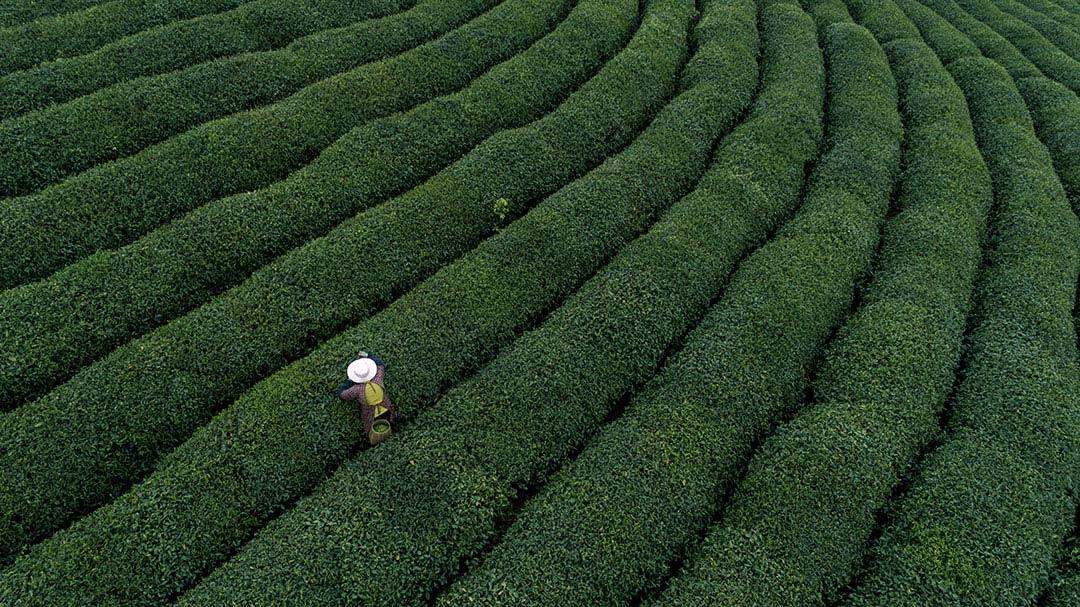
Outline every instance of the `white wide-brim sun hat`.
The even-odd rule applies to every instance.
[[[351,362],[348,366],[347,371],[348,378],[353,382],[360,383],[371,381],[377,373],[377,366],[374,360],[370,358],[361,358]]]

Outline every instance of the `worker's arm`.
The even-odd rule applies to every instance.
[[[344,400],[358,400],[362,403],[364,402],[363,385],[352,382],[347,380],[339,389],[338,394],[339,397]]]

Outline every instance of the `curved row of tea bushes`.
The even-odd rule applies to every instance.
[[[281,254],[331,230],[339,222],[422,181],[498,130],[516,127],[542,116],[592,73],[629,37],[636,20],[624,3],[623,13],[605,12],[588,3],[558,29],[558,33],[482,77],[460,92],[354,129],[301,171],[267,189],[217,200],[116,251],[103,252],[71,266],[43,281],[0,293],[0,329],[8,338],[0,347],[9,364],[0,369],[0,392],[9,408],[56,385],[118,345],[196,307]],[[608,127],[606,120],[642,120],[663,97],[647,85],[640,94],[627,93],[618,112],[595,118],[604,108],[590,105],[586,95],[576,104],[591,111],[573,118],[585,126],[548,122],[563,127],[550,143],[563,153],[549,160],[550,170],[506,187],[482,164],[458,172],[454,193],[461,196],[482,186],[522,193],[515,205],[550,192],[617,148],[616,134],[631,135],[619,125]],[[334,255],[349,255],[327,243],[310,247],[291,268],[305,275],[306,281],[327,280],[342,267]],[[451,189],[437,182],[411,197],[439,210]],[[562,52],[563,62],[544,65],[539,57]],[[306,333],[295,345],[275,338],[274,342],[301,349],[312,336]],[[402,223],[403,240],[418,248],[422,242],[407,238],[413,229]],[[449,237],[433,219],[435,227],[426,235]],[[585,34],[589,27],[604,27],[605,36]],[[424,209],[430,219],[452,212]],[[347,280],[317,288],[346,288]],[[335,326],[331,315],[314,319]],[[533,157],[548,148],[533,144]],[[610,136],[595,133],[601,128],[611,128]],[[612,93],[624,90],[608,84]]]
[[[878,40],[881,45],[897,39],[919,39],[919,31],[904,16],[903,12],[892,2],[888,0],[844,0],[853,16],[858,23],[869,30]]]
[[[1067,86],[1075,92],[1080,92],[1080,62],[1065,53],[1053,45],[1034,28],[997,8],[993,0],[956,0],[957,4],[963,8],[971,15],[980,20],[1014,45],[1047,76]]]
[[[481,564],[476,564],[438,600],[443,605],[622,605],[660,581],[673,561],[692,545],[751,454],[754,441],[802,398],[809,363],[851,306],[857,278],[869,268],[898,167],[901,130],[894,85],[885,56],[867,31],[850,24],[835,24],[823,34],[828,69],[827,150],[816,164],[805,205],[775,238],[741,264],[725,294],[658,377],[631,401],[624,416],[606,427],[517,514],[515,522]],[[761,604],[709,587],[694,599],[743,605]],[[775,577],[759,581],[775,585]]]
[[[934,52],[942,64],[947,64],[964,57],[976,57],[981,55],[980,49],[970,37],[963,34],[951,23],[918,0],[894,0],[895,4],[904,12],[906,17],[916,26],[925,42]],[[996,39],[988,48],[997,48],[1009,49],[1008,55],[1015,54],[1023,68],[1015,73],[1006,67],[1015,78],[1039,72],[1014,47],[980,22],[965,14],[968,25],[976,26],[988,35],[983,38],[988,41],[992,37]],[[1010,62],[1005,53],[997,52],[998,56],[1005,56],[1005,60],[997,62],[1004,66]],[[957,7],[958,12],[963,11]]]
[[[1071,28],[1074,33],[1080,32],[1080,14],[1075,14],[1066,9],[1052,0],[1020,0],[1023,4],[1029,8],[1039,12],[1065,26]]]
[[[1043,143],[1048,147],[1057,174],[1075,212],[1080,208],[1080,157],[1080,101],[1074,93],[1059,83],[1041,76],[1019,77],[1016,82],[1033,119],[1036,132]],[[941,56],[953,61],[966,56],[977,56],[979,51],[964,35],[940,16],[912,0],[901,0],[905,5],[905,10]],[[1080,576],[1074,574],[1067,555],[1063,570],[1056,575],[1051,589],[1037,604],[1051,607],[1080,604]],[[1076,555],[1075,543],[1071,543],[1068,554]]]
[[[1010,43],[984,24],[975,19],[954,4],[936,0],[923,0],[938,11],[931,10],[914,0],[897,0],[912,21],[916,23],[928,43],[946,63],[965,57],[979,56],[980,50],[1006,69],[1010,73],[1024,98],[1033,119],[1038,136],[1049,149],[1058,175],[1074,209],[1080,210],[1080,162],[1078,149],[1080,138],[1080,100],[1075,93],[1063,85],[1047,78]]]
[[[337,223],[371,205],[419,183],[499,129],[520,126],[552,108],[593,71],[629,36],[633,23],[623,20],[580,46],[560,64],[536,67],[534,57],[580,39],[586,17],[578,16],[562,29],[563,33],[481,77],[458,94],[433,100],[416,108],[357,127],[292,176],[265,189],[215,200],[120,249],[102,252],[71,265],[42,281],[0,292],[0,354],[8,363],[0,368],[0,402],[8,410],[64,381],[81,367],[101,357],[115,347],[199,305],[278,255],[326,232]],[[503,14],[492,35],[518,24],[523,32],[518,36],[539,35]],[[511,79],[534,78],[516,98],[507,99]],[[523,73],[518,66],[523,61],[534,73]]]
[[[229,117],[229,123],[212,122],[168,140],[167,129],[158,134],[150,123],[139,132],[127,132],[123,128],[99,122],[110,118],[96,115],[92,99],[75,104],[88,113],[83,118],[100,121],[91,128],[103,129],[101,142],[79,125],[79,113],[57,108],[0,123],[0,197],[24,197],[83,176],[88,171],[111,171],[114,179],[123,178],[124,167],[111,167],[109,161],[138,159],[142,155],[128,156],[155,142],[166,138],[165,153],[158,151],[173,172],[187,170],[196,149],[205,155],[219,153],[206,138],[229,136],[246,144],[243,134],[232,136],[228,128],[247,120],[246,133],[257,131],[265,135],[261,146],[248,152],[265,157],[264,162],[247,168],[257,176],[280,178],[355,125],[373,117],[371,105],[378,99],[383,115],[447,91],[439,83],[464,65],[481,49],[446,46],[450,43],[494,45],[491,41],[461,40],[466,32],[458,30],[436,40],[376,64],[357,67],[317,82],[272,105]],[[38,203],[37,199],[4,201],[6,207]],[[248,189],[270,183],[252,178]],[[99,248],[110,246],[109,240],[91,243]],[[414,0],[382,0],[399,4]],[[278,149],[289,146],[289,154]],[[231,193],[222,189],[216,194]],[[197,206],[193,201],[186,208]]]
[[[1042,75],[1041,71],[1011,43],[991,28],[971,15],[952,0],[898,0],[904,6],[904,10],[913,13],[913,18],[922,21],[928,19],[916,13],[912,8],[920,2],[955,27],[960,31],[986,56],[1004,67],[1014,79]],[[932,38],[926,38],[929,45],[940,53]],[[956,58],[942,57],[942,61],[947,65]],[[941,33],[943,38],[948,36],[946,27]]]
[[[268,103],[287,96],[312,83],[361,64],[399,53],[436,37],[495,5],[498,1],[470,2],[462,6],[425,0],[392,16],[362,21],[341,28],[326,30],[298,39],[280,50],[248,53],[199,64],[178,71],[123,82],[101,90],[84,90],[78,82],[43,74],[39,79],[16,73],[0,79],[0,133],[11,141],[11,132],[19,133],[13,144],[24,147],[44,147],[64,156],[63,164],[83,166],[129,154],[207,120]]]
[[[1059,83],[1044,77],[1019,78],[1016,82],[1034,121],[1036,132],[1041,140],[1048,148],[1054,163],[1055,170],[1065,190],[1074,211],[1080,213],[1080,96]]]
[[[845,5],[841,0],[821,0],[819,1],[806,1],[798,3],[814,18],[820,37],[824,36],[826,29],[830,26],[836,23],[852,22],[852,18]]]
[[[1080,487],[1080,418],[1076,411],[1076,395],[1080,393],[1080,367],[1072,316],[1080,267],[1080,226],[1053,171],[1048,152],[1037,139],[1023,101],[1005,70],[986,58],[962,58],[948,67],[968,99],[977,139],[992,176],[996,207],[991,224],[990,249],[976,287],[976,308],[964,373],[949,415],[950,435],[924,460],[909,490],[900,498],[880,540],[874,545],[871,561],[847,604],[857,606],[923,605],[932,606],[1030,605],[1048,580],[1074,516],[1073,496]]]
[[[415,0],[129,0],[107,3],[87,10],[0,31],[0,47],[10,50],[0,60],[0,74],[19,73],[31,75],[51,74],[57,80],[69,78],[98,83],[97,88],[132,78],[162,73],[211,59],[239,53],[278,48],[296,38],[322,30],[342,26],[360,19],[387,15],[414,4]],[[131,17],[140,15],[140,10],[161,12],[151,14],[161,25],[138,31],[127,31]]]
[[[1076,147],[1080,138],[1080,104],[1075,93],[1058,83],[1039,75],[1018,78],[1016,82],[1034,120],[1035,129],[1042,142],[1048,146],[1055,168],[1074,210],[1080,208],[1080,175]],[[939,15],[912,0],[900,0],[908,14],[942,57],[951,61],[968,56],[977,56],[980,52],[964,35]],[[1067,567],[1055,582],[1050,594],[1056,598],[1052,600],[1042,600],[1038,603],[1057,607],[1075,602],[1075,582],[1071,582]],[[957,14],[949,14],[950,18],[965,28],[969,34],[984,39],[997,36],[992,32],[985,34],[986,26],[972,20],[963,13],[958,20]]]
[[[1075,60],[1080,60],[1080,34],[1069,27],[1035,10],[1016,0],[995,0],[999,9],[1026,23],[1035,29],[1041,34],[1052,44]]]
[[[724,29],[712,42],[698,36],[698,50],[684,73],[689,87],[667,106],[637,140],[624,151],[560,191],[375,316],[320,346],[315,352],[261,382],[169,455],[143,483],[57,534],[17,561],[0,586],[16,597],[34,592],[43,601],[56,596],[96,597],[100,593],[151,596],[164,585],[186,586],[229,554],[270,518],[308,491],[359,446],[362,436],[356,403],[341,403],[329,388],[339,383],[343,367],[361,346],[389,361],[387,379],[401,421],[431,406],[439,394],[489,360],[519,332],[560,302],[659,212],[686,191],[705,168],[715,141],[749,102],[756,84],[756,12],[751,0],[724,0],[711,3],[703,19]],[[645,29],[690,16],[690,3],[663,3],[668,14],[647,17]],[[91,567],[86,555],[95,554]]]
[[[252,0],[45,0],[5,0],[0,6],[0,24],[12,26],[0,30],[0,45],[6,52],[0,59],[0,74],[26,69],[42,62],[88,53],[106,44],[141,31],[176,21],[193,19],[200,16],[228,11]],[[4,6],[13,1],[21,4],[25,10],[13,10]],[[4,15],[19,16],[21,23],[11,24]]]
[[[974,140],[964,96],[935,56],[922,42],[895,40],[886,46],[900,87],[905,119],[904,173],[899,194],[899,213],[887,222],[881,252],[861,306],[829,348],[815,383],[815,401],[770,437],[758,451],[718,525],[706,537],[704,550],[692,561],[693,582],[676,581],[675,604],[690,605],[694,596],[722,596],[725,600],[711,604],[795,607],[830,604],[855,572],[877,525],[876,516],[921,450],[939,431],[938,418],[953,382],[992,197],[989,174]]]
[[[430,6],[315,34],[277,51],[245,54],[198,65],[175,72],[125,82],[77,99],[0,122],[0,169],[10,174],[8,195],[27,195],[73,174],[134,153],[209,120],[281,100],[318,81],[420,45],[473,18],[497,4],[497,0],[472,0],[461,5],[444,3],[433,12]],[[38,106],[49,99],[33,99],[43,92],[10,77],[0,81],[0,106],[25,103],[28,97]],[[26,94],[6,95],[11,84]],[[54,74],[46,78],[47,87],[53,88]]]
[[[387,60],[365,65],[320,82],[270,106],[209,122],[121,160],[105,163],[31,196],[0,200],[0,240],[8,245],[0,249],[0,287],[6,288],[40,278],[94,252],[121,246],[177,217],[219,197],[260,188],[286,177],[359,123],[402,110],[464,86],[484,72],[532,44],[566,15],[573,1],[509,0],[434,41]]]
[[[1069,14],[1080,15],[1080,3],[1076,0],[1045,0],[1046,3],[1053,5]]]
[[[109,1],[107,0],[37,0],[30,2],[23,0],[1,0],[0,5],[0,27],[6,28],[13,27],[39,19],[61,15],[85,9]]]
[[[216,409],[238,397],[246,388],[350,324],[354,324],[473,247],[500,225],[500,212],[513,217],[632,140],[671,93],[686,52],[686,31],[651,27],[554,112],[534,124],[496,136],[423,185],[344,223],[327,237],[318,239],[275,261],[241,285],[195,311],[119,349],[38,400],[0,417],[0,528],[21,545],[60,527],[76,515],[103,502],[146,473],[155,461],[205,423]],[[581,81],[620,46],[637,24],[638,0],[587,0],[552,35],[496,71],[469,104],[525,118],[545,96],[549,105],[569,86]],[[310,193],[292,197],[309,212],[316,197]],[[468,113],[447,116],[470,125]],[[495,204],[504,192],[509,198],[505,210]],[[362,172],[351,177],[362,184],[371,178]],[[500,100],[516,95],[516,105]],[[33,479],[19,473],[35,469]],[[496,119],[484,115],[484,125]]]
[[[319,33],[279,51],[249,54],[199,65],[182,71],[123,83],[97,93],[0,123],[0,163],[37,165],[39,169],[72,172],[129,155],[207,121],[278,101],[320,80],[413,48],[467,22],[497,4],[499,0],[473,0],[451,3],[426,0],[412,9],[384,19],[365,21],[343,29]],[[18,96],[6,96],[0,89],[0,98],[16,102]]]
[[[1039,604],[1044,607],[1074,607],[1080,604],[1080,539],[1075,535],[1066,543],[1065,556],[1051,586],[1043,599]]]
[[[311,495],[271,523],[234,558],[181,598],[182,605],[257,604],[272,600],[337,604],[410,605],[425,601],[426,595],[457,573],[458,562],[481,549],[492,537],[497,518],[507,515],[515,491],[533,483],[576,448],[604,419],[620,398],[653,373],[668,348],[695,324],[742,254],[795,207],[806,164],[814,157],[821,132],[823,73],[811,20],[795,8],[787,5],[765,8],[761,23],[764,48],[763,89],[749,118],[719,144],[715,161],[693,192],[674,204],[651,230],[630,244],[536,329],[522,336],[477,375],[459,384],[394,438],[351,459]],[[320,585],[301,590],[302,581],[316,579]]]
[[[1013,69],[1018,51],[989,28],[958,9],[945,12],[949,20],[924,6],[915,0],[898,0],[909,17],[918,27],[929,44],[946,63],[965,57],[979,56],[980,51],[971,40],[976,39],[990,57],[1009,71],[1025,101],[1040,140],[1048,147],[1057,174],[1075,211],[1080,211],[1080,98],[1065,86],[1047,78],[1030,66]],[[956,26],[965,27],[962,33]]]

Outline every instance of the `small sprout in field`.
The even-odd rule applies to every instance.
[[[500,227],[504,223],[508,214],[510,203],[508,199],[504,197],[500,197],[494,202],[493,209],[494,213],[497,218],[497,223]]]

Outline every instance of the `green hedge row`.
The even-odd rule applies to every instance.
[[[709,423],[709,437],[692,457],[675,459],[673,464],[693,468],[697,493],[707,496],[712,507],[693,512],[697,527],[680,529],[687,524],[679,510],[664,514],[662,528],[673,528],[693,541],[700,526],[707,523],[752,456],[754,444],[780,419],[798,407],[812,363],[834,329],[845,317],[855,295],[856,281],[869,270],[899,166],[901,131],[894,83],[884,54],[867,30],[844,22],[830,26],[826,38],[830,85],[829,112],[838,128],[830,137],[831,147],[816,166],[803,209],[778,237],[749,259],[717,308],[697,330],[703,338],[693,350],[687,347],[682,372],[692,389],[689,400],[676,390],[678,406],[699,409],[694,415]],[[687,552],[682,569],[650,605],[762,605],[790,588],[791,581],[773,569],[760,578],[746,563],[752,555],[728,555],[715,526],[701,546]],[[669,390],[665,385],[652,399],[660,403]],[[667,485],[668,494],[686,489]],[[663,484],[667,481],[648,479],[649,484]],[[662,572],[663,560],[652,566]],[[679,553],[667,552],[669,562]]]
[[[364,20],[339,28],[324,30],[300,38],[279,49],[245,53],[209,61],[166,73],[128,80],[105,87],[84,84],[77,78],[58,78],[44,70],[0,76],[0,120],[8,121],[32,112],[61,117],[76,107],[93,116],[94,128],[107,128],[97,122],[130,121],[137,127],[154,117],[163,122],[159,132],[150,133],[158,140],[177,132],[180,125],[197,123],[218,115],[235,112],[281,98],[311,83],[377,58],[401,52],[465,21],[461,15],[473,15],[463,8],[423,0],[392,15]],[[173,108],[163,105],[170,98],[182,107]],[[206,109],[195,107],[196,102],[209,105]],[[489,0],[484,7],[493,6],[497,0]],[[133,98],[125,103],[123,97]]]
[[[127,81],[78,99],[0,122],[0,171],[8,172],[4,195],[26,195],[71,175],[109,161],[125,157],[211,119],[267,104],[291,95],[317,81],[356,69],[361,64],[406,50],[445,33],[495,5],[497,0],[476,1],[443,6],[419,21],[411,11],[313,35],[275,52],[243,54],[154,77]],[[5,106],[22,103],[38,95],[31,81],[0,79],[0,95]],[[27,94],[5,95],[7,86],[13,84]],[[416,0],[397,0],[398,9],[404,10]],[[398,30],[402,41],[383,37]],[[49,74],[46,83],[56,82],[55,74]],[[48,103],[48,96],[35,102]]]
[[[320,81],[269,107],[254,109],[228,119],[233,125],[244,120],[251,122],[248,129],[277,127],[311,132],[308,139],[276,133],[251,153],[263,155],[270,167],[257,175],[276,170],[269,176],[279,178],[353,126],[371,117],[373,97],[382,97],[383,114],[401,109],[438,93],[416,98],[416,92],[429,90],[444,91],[440,82],[413,81],[448,76],[438,72],[463,61],[457,55],[465,50],[434,41],[376,65],[352,69]],[[83,127],[78,113],[61,107],[0,123],[0,197],[26,196],[71,179],[88,170],[111,170],[114,179],[123,177],[108,162],[116,159],[131,160],[131,154],[158,140],[166,138],[166,130],[158,133],[151,124],[145,124],[140,131],[126,132],[127,125],[116,126],[108,123],[112,119],[89,99],[75,105],[87,111],[83,118],[94,123]],[[226,134],[219,123],[210,123],[168,140],[165,162],[171,160],[173,172],[188,167],[182,152],[193,153],[198,145],[206,146],[206,129],[219,138]],[[283,138],[292,148],[290,157],[280,158],[275,146],[283,148],[273,138]],[[400,99],[391,105],[393,88],[387,88],[387,81],[398,81]],[[379,0],[397,7],[414,4],[416,0]],[[248,189],[267,184],[252,177]],[[87,131],[101,128],[98,138]],[[95,243],[99,248],[109,246],[109,241]],[[426,71],[419,70],[427,63],[435,63]],[[303,114],[321,115],[318,121]],[[167,91],[157,91],[154,95],[164,95]],[[244,141],[238,134],[232,137]],[[292,0],[274,0],[287,3]]]
[[[386,18],[368,20],[304,37],[279,50],[250,53],[203,63],[175,72],[122,83],[77,99],[67,80],[60,82],[48,77],[33,82],[14,76],[0,78],[0,121],[0,138],[19,148],[41,147],[61,157],[54,162],[69,166],[90,166],[100,161],[126,156],[199,123],[281,99],[312,83],[363,64],[407,50],[460,25],[496,4],[498,0],[474,1],[461,6],[425,0],[413,7]]]
[[[1080,101],[1074,93],[1062,85],[1042,76],[1021,77],[1015,81],[1034,120],[1035,130],[1042,142],[1048,146],[1057,174],[1075,211],[1080,210],[1080,154]],[[941,55],[949,60],[956,60],[965,56],[977,56],[979,51],[964,35],[941,17],[912,0],[901,0],[905,5],[905,9]],[[1067,556],[1064,567],[1059,573],[1047,595],[1039,604],[1055,607],[1080,603],[1080,577],[1073,573],[1075,567],[1068,564],[1073,557]],[[1078,555],[1073,542],[1066,555]]]
[[[537,68],[532,57],[578,40],[589,17],[578,17],[563,27],[561,35],[528,52],[529,57],[498,67],[455,95],[434,100],[409,111],[358,127],[293,177],[264,190],[217,200],[117,251],[104,252],[72,265],[46,280],[0,294],[0,331],[8,337],[0,348],[9,364],[0,369],[0,399],[10,408],[50,388],[126,340],[202,304],[224,288],[239,281],[274,257],[330,231],[337,222],[420,182],[499,129],[517,127],[544,114],[593,71],[629,36],[632,24],[625,19],[610,26],[605,36],[596,36],[561,64]],[[596,163],[616,144],[612,141],[602,146],[566,148],[564,165],[553,165],[564,178],[535,179],[550,192],[589,162]],[[338,248],[308,263],[332,273]],[[644,95],[630,96],[623,109],[639,111]],[[482,183],[485,169],[471,169],[474,173],[460,181]],[[593,133],[598,126],[587,124],[583,133]],[[520,86],[519,96],[507,92]],[[527,86],[517,81],[530,77]]]
[[[920,40],[919,32],[910,21],[905,18],[903,12],[892,2],[888,0],[844,0],[856,21],[871,32],[882,44],[898,39],[907,39]]]
[[[705,551],[695,562],[696,584],[679,586],[681,593],[706,591],[725,597],[724,605],[786,606],[835,604],[839,592],[855,572],[877,523],[876,515],[919,452],[938,432],[938,417],[953,382],[992,196],[988,171],[976,146],[963,94],[931,51],[920,42],[899,39],[886,45],[899,83],[905,119],[904,173],[899,194],[900,211],[886,226],[883,245],[861,306],[830,347],[815,383],[815,402],[769,438],[759,450],[718,525],[706,538]]]
[[[309,356],[264,380],[170,455],[145,482],[45,542],[17,562],[2,587],[11,587],[13,596],[29,596],[31,587],[43,601],[58,596],[96,597],[100,593],[150,596],[164,585],[189,583],[238,547],[256,528],[309,490],[356,447],[361,436],[355,404],[339,402],[328,387],[338,384],[343,366],[361,345],[389,361],[389,385],[401,420],[429,407],[439,394],[491,358],[520,331],[557,304],[623,244],[646,227],[654,215],[687,190],[706,165],[714,142],[748,103],[756,84],[756,33],[751,0],[726,0],[716,3],[749,5],[749,20],[728,20],[723,38],[702,44],[684,73],[691,87],[666,107],[640,137],[623,152],[559,192],[374,317],[325,343]],[[643,25],[643,35],[690,17],[690,4],[658,3]],[[87,567],[87,553],[95,554],[94,566]],[[232,472],[244,469],[243,482]]]
[[[956,0],[957,4],[964,8],[969,14],[980,20],[1014,45],[1035,65],[1047,76],[1067,86],[1075,92],[1080,92],[1080,62],[1065,53],[1053,45],[1034,28],[997,8],[994,0]]]
[[[981,55],[980,49],[971,38],[960,32],[955,26],[918,0],[893,0],[918,29],[924,41],[934,52],[944,65],[964,57],[976,57]],[[1011,53],[1015,53],[1026,67],[1018,73],[1028,73],[1036,70],[1013,47],[990,30],[989,35],[995,37],[1002,46],[1011,48]],[[989,29],[977,21],[971,20],[983,29]],[[1008,58],[998,63],[1009,63]]]
[[[815,166],[804,207],[779,235],[740,266],[724,296],[656,379],[632,400],[624,416],[608,426],[521,511],[498,545],[440,598],[442,605],[623,605],[664,578],[670,564],[695,540],[751,453],[755,439],[802,396],[808,366],[850,306],[857,278],[869,267],[898,166],[901,131],[894,86],[884,54],[864,29],[837,23],[823,35],[828,69],[828,149]],[[710,586],[670,598],[676,604],[761,604]]]
[[[1044,77],[1019,78],[1016,83],[1025,101],[1034,121],[1036,132],[1041,140],[1048,148],[1054,163],[1055,170],[1066,192],[1073,210],[1080,213],[1080,97],[1061,84]]]
[[[1046,593],[1045,598],[1040,604],[1044,607],[1074,607],[1080,604],[1080,539],[1075,534],[1066,544],[1064,557],[1051,585]]]
[[[1076,32],[1080,32],[1080,8],[1076,12],[1072,12],[1065,7],[1063,3],[1052,0],[1021,0],[1025,5],[1042,13],[1071,28]]]
[[[996,205],[991,226],[991,245],[976,288],[976,306],[964,373],[949,417],[950,435],[925,461],[872,552],[873,558],[848,604],[857,606],[920,605],[1030,605],[1047,581],[1074,516],[1073,496],[1080,490],[1080,418],[1076,411],[1076,395],[1080,393],[1080,367],[1072,316],[1080,267],[1080,226],[1053,171],[1048,152],[1037,139],[1023,101],[1005,70],[986,58],[964,58],[948,66],[969,101],[976,135],[992,177]]]
[[[0,240],[8,245],[0,249],[0,287],[6,288],[40,278],[95,251],[122,246],[170,220],[219,197],[265,187],[299,168],[352,128],[368,120],[402,110],[464,86],[495,64],[521,51],[566,14],[571,1],[509,0],[443,37],[395,57],[360,67],[317,83],[276,104],[209,122],[126,158],[100,165],[27,198],[0,199]]]
[[[474,377],[458,385],[397,437],[349,461],[315,492],[268,526],[233,559],[180,599],[182,604],[257,604],[274,599],[299,603],[413,605],[455,573],[460,560],[480,549],[493,536],[496,519],[507,513],[515,490],[533,483],[582,443],[622,396],[653,373],[668,347],[696,322],[744,250],[761,240],[795,205],[805,166],[815,153],[821,130],[822,68],[810,19],[789,7],[771,7],[763,13],[764,87],[751,117],[720,144],[716,161],[692,193],[675,204],[655,227],[625,248],[536,330],[525,334]],[[305,579],[320,583],[302,589]]]
[[[1080,98],[1065,86],[1041,75],[1030,76],[1027,69],[1008,70],[1010,54],[1020,54],[1010,44],[988,28],[964,14],[949,11],[948,16],[957,23],[964,26],[970,37],[978,37],[982,40],[998,39],[987,48],[995,53],[990,58],[997,58],[1003,45],[1011,49],[1005,61],[999,60],[1013,76],[1030,112],[1039,138],[1049,149],[1056,171],[1074,211],[1080,212]],[[954,61],[963,57],[979,55],[979,51],[967,36],[942,17],[913,0],[899,0],[908,14],[918,26],[937,53],[947,61]]]
[[[13,27],[39,19],[55,16],[84,9],[107,1],[109,0],[38,0],[31,2],[24,0],[1,0],[0,5],[0,27]]]
[[[0,403],[10,409],[67,379],[83,365],[100,358],[116,346],[199,305],[278,255],[330,230],[337,222],[420,182],[499,129],[519,126],[542,115],[601,64],[628,35],[631,24],[623,22],[553,69],[541,71],[520,97],[509,100],[505,81],[518,74],[515,62],[495,69],[455,95],[435,99],[416,108],[354,128],[302,170],[268,188],[215,200],[118,250],[101,252],[71,265],[43,281],[0,292],[0,354],[8,363],[0,368]],[[493,12],[495,23],[481,18],[473,23],[471,38],[476,43],[498,36],[499,44],[526,44],[544,32],[535,29],[550,26],[543,12],[557,13],[564,7],[529,0],[526,7],[513,3]],[[552,40],[544,43],[544,48],[566,43]],[[575,34],[562,34],[562,39],[575,40]]]
[[[42,62],[87,53],[117,39],[177,20],[193,19],[202,15],[224,12],[244,4],[250,0],[4,0],[0,5],[0,24],[6,27],[0,31],[0,44],[7,52],[0,60],[0,74],[28,68]],[[18,2],[19,8],[4,6]]]
[[[977,39],[989,57],[1005,67],[1013,77],[1025,101],[1040,139],[1049,149],[1055,168],[1074,210],[1080,212],[1080,98],[1065,86],[1027,68],[1009,69],[1017,62],[1012,58],[1020,52],[987,27],[955,9],[944,13],[956,24],[964,26],[963,33],[942,16],[913,0],[898,0],[908,15],[917,25],[930,45],[945,62],[955,61],[963,57],[978,56],[980,51],[971,40]]]
[[[988,26],[969,14],[952,0],[918,0],[953,25],[975,44],[984,55],[1003,66],[1013,78],[1029,77],[1042,75],[1041,71],[1010,42]],[[947,65],[951,62],[950,58],[942,57],[942,61]],[[906,0],[900,0],[906,5],[912,4]],[[933,43],[933,39],[927,39],[927,43]]]
[[[1016,0],[996,0],[999,9],[1026,23],[1041,33],[1048,41],[1071,57],[1075,60],[1080,60],[1080,33],[1050,17]]]
[[[819,38],[823,37],[828,27],[836,23],[851,22],[852,18],[844,3],[840,0],[811,0],[800,2],[800,5],[814,18],[819,34]]]
[[[51,75],[57,80],[72,78],[95,84],[91,90],[133,78],[163,73],[211,59],[244,52],[278,48],[299,37],[325,29],[339,27],[360,19],[388,15],[416,2],[411,0],[129,0],[97,6],[88,10],[32,23],[19,28],[0,30],[0,46],[10,50],[0,62],[0,75],[27,69],[25,75]],[[150,17],[161,25],[132,30],[140,15]]]
[[[235,399],[248,387],[349,324],[357,322],[477,244],[506,218],[512,218],[630,141],[670,94],[685,51],[685,31],[651,32],[606,67],[552,114],[522,129],[500,133],[425,184],[342,224],[326,238],[319,238],[271,264],[237,288],[143,338],[127,344],[40,399],[0,417],[0,528],[16,547],[48,533],[115,494],[147,472],[156,460],[202,425],[217,408]],[[566,89],[588,78],[628,37],[638,22],[638,0],[590,0],[581,3],[555,32],[518,57],[490,72],[469,95],[438,106],[446,111],[473,107],[473,112],[443,111],[437,132],[455,133],[449,126],[460,123],[472,129],[522,121],[556,102]],[[295,191],[279,200],[310,213],[329,212],[311,204],[332,194],[344,201],[355,188],[381,175],[378,171],[355,172],[338,163],[340,177],[324,177],[315,183],[341,185],[341,191]],[[220,233],[222,251],[246,223],[233,221],[234,229]],[[373,150],[362,140],[346,150],[346,160]],[[378,169],[389,154],[377,149],[371,166]],[[276,235],[291,218],[286,215],[266,233]],[[432,132],[430,121],[414,126],[419,132]],[[160,269],[149,265],[143,273],[156,276]],[[235,216],[249,219],[253,214],[242,208]],[[20,470],[35,470],[33,479],[21,474]],[[389,165],[388,172],[406,171]]]

